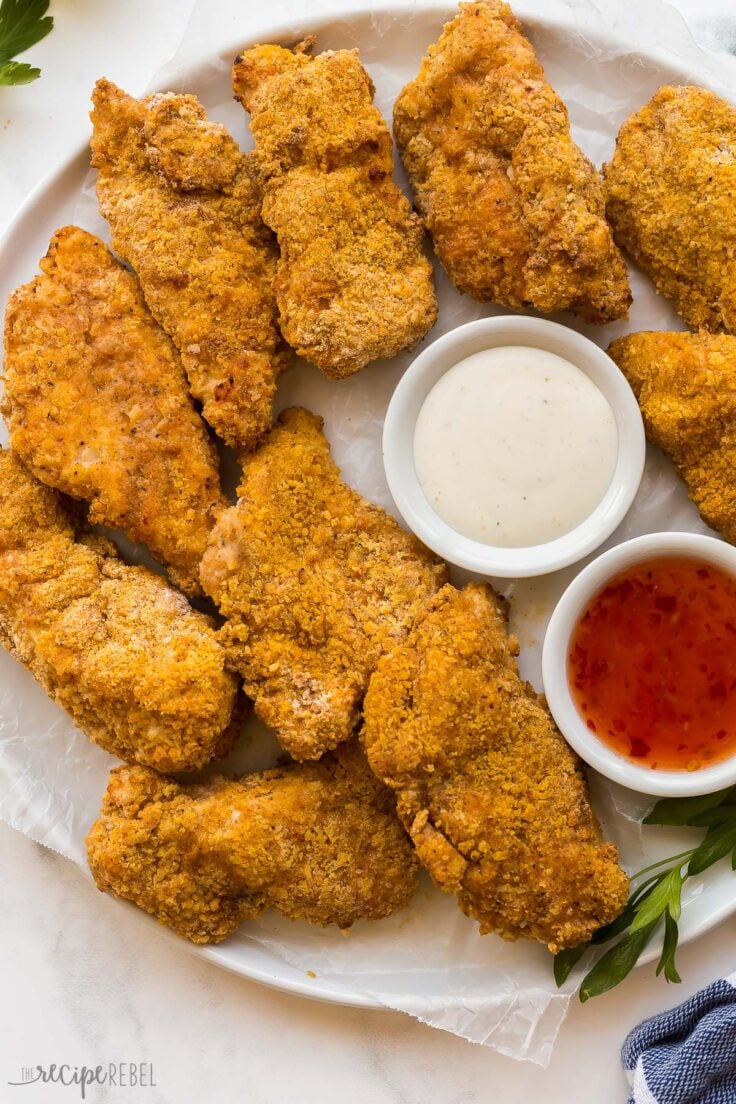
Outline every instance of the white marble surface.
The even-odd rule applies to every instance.
[[[608,1104],[625,1100],[625,1085],[617,1053],[626,1031],[640,1019],[683,998],[714,976],[736,969],[735,920],[681,951],[680,968],[687,981],[675,989],[654,982],[647,967],[605,998],[572,1008],[548,1070],[522,1065],[423,1026],[396,1013],[361,1012],[307,1002],[264,989],[197,960],[140,924],[135,913],[98,893],[71,864],[0,824],[0,1103],[78,1100],[78,1089],[55,1086],[7,1087],[25,1064],[153,1062],[156,1089],[89,1089],[87,1099],[104,1104],[127,1100],[166,1104],[285,1104],[341,1104],[349,1096],[352,1104],[472,1104],[493,1099],[501,1104],[588,1102]],[[30,54],[44,69],[42,81],[19,90],[0,89],[0,232],[30,187],[85,134],[88,92],[95,77],[103,72],[132,91],[140,90],[176,47],[188,20],[190,0],[53,0],[56,30]],[[698,36],[708,45],[736,47],[736,25],[728,0],[678,0]],[[243,0],[237,27],[247,37],[250,23],[293,12],[301,0]],[[212,20],[218,19],[220,0],[211,0]],[[203,30],[194,27],[189,40],[195,44]],[[351,0],[335,0],[336,8],[352,6]],[[231,14],[226,29],[235,30]]]

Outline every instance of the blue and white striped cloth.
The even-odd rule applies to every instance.
[[[726,978],[717,980],[675,1008],[646,1020],[631,1032],[623,1046],[622,1061],[631,1085],[629,1104],[736,1104],[736,973]]]

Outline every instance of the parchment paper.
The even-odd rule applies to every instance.
[[[520,1059],[546,1064],[568,1003],[571,984],[561,994],[553,983],[549,953],[534,944],[508,944],[494,937],[479,938],[476,926],[426,880],[415,902],[405,912],[379,924],[359,924],[347,935],[285,921],[270,914],[244,927],[213,956],[243,962],[255,941],[303,972],[311,971],[345,993],[362,993],[431,1024]],[[610,155],[619,123],[668,79],[683,80],[687,73],[725,94],[736,92],[736,62],[698,49],[679,14],[658,0],[639,0],[635,5],[609,0],[541,1],[517,4],[554,84],[569,106],[575,138],[598,165]],[[42,692],[30,676],[3,651],[0,655],[0,816],[16,828],[86,868],[83,840],[97,812],[113,757],[92,745]],[[347,480],[369,498],[395,512],[384,480],[380,450],[381,423],[391,391],[414,354],[406,354],[340,383],[330,382],[311,366],[299,362],[286,373],[279,388],[278,408],[298,402],[324,415],[335,456]],[[269,16],[266,4],[245,13],[241,4],[198,1],[179,55],[150,85],[197,92],[213,118],[226,123],[245,149],[251,145],[244,113],[231,99],[228,64],[239,46],[262,40]],[[377,87],[377,103],[388,117],[397,91],[416,71],[420,57],[453,9],[398,0],[391,15],[375,5],[368,15],[351,14],[358,4],[338,4],[340,15],[318,34],[320,49],[358,46]],[[707,532],[664,456],[650,449],[644,480],[631,512],[608,544],[662,528]],[[512,627],[522,643],[521,671],[540,689],[540,645],[554,602],[582,564],[543,579],[497,584],[512,602]],[[648,800],[593,778],[595,805],[607,835],[620,843],[624,864],[631,870],[668,851],[660,836],[637,825]],[[605,346],[614,335],[642,328],[683,328],[674,314],[639,273],[631,273],[635,300],[629,320],[602,329],[587,327],[564,315],[560,319]],[[440,320],[428,340],[465,321],[500,312],[459,296],[438,271]],[[278,753],[274,739],[254,720],[224,770],[268,766]],[[91,173],[76,210],[76,222],[108,238],[107,229],[97,211]],[[312,3],[309,18],[296,15],[279,40],[293,42],[319,25],[336,4]],[[661,59],[660,69],[638,56],[652,49]],[[192,53],[210,60],[192,70]]]

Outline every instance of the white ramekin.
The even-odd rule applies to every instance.
[[[603,554],[581,571],[564,592],[553,613],[544,639],[542,664],[544,689],[549,707],[561,732],[580,757],[604,776],[629,788],[650,795],[674,797],[694,796],[713,792],[736,783],[736,754],[712,766],[690,772],[657,770],[638,765],[610,748],[588,729],[574,703],[569,686],[567,667],[570,638],[577,623],[586,606],[614,575],[638,563],[663,556],[687,557],[711,563],[736,576],[736,548],[716,538],[688,533],[668,532],[643,536],[623,543]]]
[[[584,336],[557,323],[532,317],[500,316],[467,323],[442,336],[417,356],[398,384],[387,409],[383,437],[383,456],[388,485],[397,506],[409,527],[428,546],[448,562],[484,575],[503,577],[524,577],[549,573],[580,560],[601,544],[619,525],[633,501],[642,476],[645,456],[645,438],[639,407],[625,377],[607,354]],[[535,546],[518,548],[489,546],[460,534],[438,516],[425,495],[417,477],[414,460],[414,432],[419,413],[427,395],[439,378],[459,361],[482,350],[507,345],[540,348],[559,355],[581,369],[604,394],[614,414],[618,435],[618,456],[611,483],[599,504],[581,524],[558,539]]]

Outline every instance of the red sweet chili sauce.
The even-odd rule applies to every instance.
[[[568,678],[573,700],[591,732],[617,752],[651,769],[694,770],[724,759],[736,752],[736,579],[711,563],[687,558],[663,557],[637,564],[613,577],[589,604],[572,634],[568,656]]]

